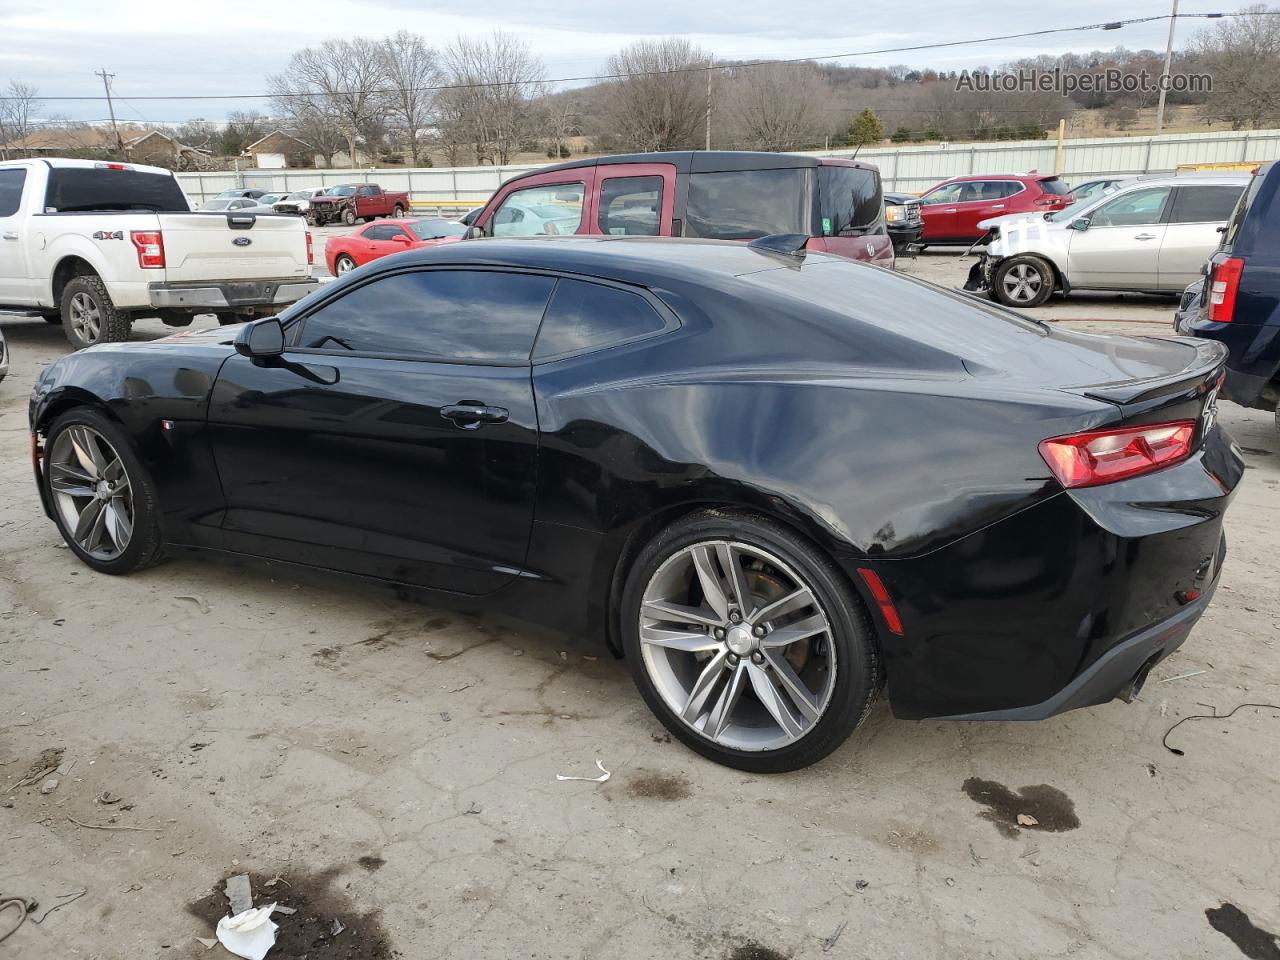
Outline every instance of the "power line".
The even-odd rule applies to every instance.
[[[1192,13],[1166,14],[1068,27],[1054,28],[985,37],[816,56],[755,60],[721,65],[728,68],[738,69],[843,59],[948,48],[1077,32],[1117,30],[1127,26],[1177,19],[1217,19],[1249,16],[1280,15],[1280,10],[1249,13]],[[131,96],[131,100],[182,101],[207,101],[308,99],[327,96],[401,92],[398,88],[373,87],[319,92],[297,92],[242,94],[149,95]],[[708,68],[704,64],[665,70],[625,72],[554,78],[538,82],[548,84],[557,84],[628,79],[632,77],[673,75],[702,72]],[[407,88],[415,92],[433,92],[463,89],[498,88],[529,85],[529,80],[500,81],[429,85]],[[37,97],[42,102],[72,102],[101,101],[108,98],[100,96],[59,96]],[[0,95],[0,102],[22,98]]]

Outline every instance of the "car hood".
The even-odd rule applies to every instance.
[[[993,227],[1027,223],[1037,221],[1053,225],[1054,221],[1045,221],[1043,213],[1030,214],[1026,213],[1012,213],[984,219],[978,222],[978,227],[982,229],[989,229]]]
[[[1060,265],[1064,265],[1071,232],[1066,223],[1045,220],[1043,214],[1013,214],[982,221],[978,225],[983,230],[998,229],[998,235],[988,244],[987,254],[998,259],[1026,252],[1030,252],[1048,256]]]

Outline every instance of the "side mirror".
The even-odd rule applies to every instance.
[[[1089,230],[1090,223],[1090,219],[1082,217],[1074,220],[1069,224],[1070,229],[1081,231]]]
[[[237,334],[234,341],[234,348],[238,354],[253,359],[260,359],[279,356],[283,353],[285,344],[282,324],[276,316],[248,323]]]
[[[488,234],[483,226],[473,224],[469,226],[462,239],[466,240],[485,237]]]
[[[411,242],[409,237],[402,233],[391,236],[391,240],[394,242],[400,243],[408,246]]]

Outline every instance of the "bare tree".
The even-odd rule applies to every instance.
[[[485,39],[458,37],[443,52],[442,61],[447,87],[440,95],[441,138],[446,144],[446,153],[457,152],[464,143],[473,151],[477,162],[503,164],[509,162],[533,127],[532,102],[543,93],[545,68],[524,41],[513,35],[496,31]]]
[[[1269,15],[1267,6],[1258,4],[1242,9],[1244,15],[1222,20],[1195,36],[1192,46],[1200,61],[1213,75],[1213,87],[1210,109],[1237,129],[1247,126],[1260,128],[1268,118],[1276,115],[1280,106],[1280,16]]]
[[[388,103],[390,114],[402,125],[407,143],[411,165],[416,165],[421,154],[420,137],[432,114],[435,98],[433,87],[439,84],[441,75],[436,51],[428,45],[421,35],[402,30],[382,41],[383,70],[390,88]]]
[[[9,158],[9,145],[14,142],[24,140],[32,131],[32,116],[40,110],[42,103],[38,98],[38,89],[34,86],[20,81],[10,80],[6,92],[7,99],[0,101],[0,154],[5,159]]]
[[[797,149],[820,142],[826,125],[825,106],[830,97],[829,85],[811,64],[775,64],[750,68],[730,74],[725,97],[728,115],[737,128],[741,140],[750,148],[776,151]]]
[[[249,146],[269,132],[269,118],[255,111],[235,111],[228,114],[226,123],[222,130],[218,147],[221,153],[228,156],[238,156]]]
[[[605,83],[609,120],[623,141],[637,150],[670,150],[697,145],[697,134],[706,115],[706,73],[697,67],[712,65],[711,55],[684,38],[671,37],[658,40],[641,40],[627,46],[609,58],[606,71],[620,77]]]
[[[340,130],[346,142],[351,166],[356,166],[357,140],[363,137],[371,149],[377,145],[369,140],[380,134],[388,108],[385,63],[379,42],[356,36],[351,39],[327,40],[317,47],[304,49],[295,53],[283,73],[270,79],[269,84],[275,100],[289,109],[296,122],[305,117],[311,126],[323,115]]]
[[[552,99],[547,104],[544,113],[544,126],[548,148],[548,156],[558,160],[567,154],[564,144],[567,139],[580,133],[581,129],[581,114],[577,102],[567,99]]]

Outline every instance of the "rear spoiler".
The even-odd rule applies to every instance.
[[[1195,348],[1195,357],[1186,367],[1175,373],[1158,377],[1076,388],[1079,393],[1090,398],[1123,406],[1151,401],[1184,393],[1191,393],[1200,389],[1223,367],[1228,355],[1227,347],[1216,341],[1178,337],[1156,338]]]

